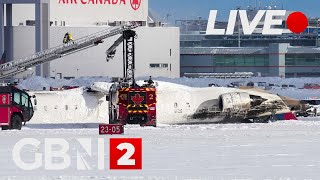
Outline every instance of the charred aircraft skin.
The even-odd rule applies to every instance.
[[[202,103],[193,115],[188,118],[195,119],[204,120],[214,118],[222,120],[215,123],[237,123],[258,122],[265,123],[269,121],[276,120],[275,113],[282,110],[286,108],[286,105],[281,101],[277,101],[269,102],[269,104],[264,104],[268,100],[261,97],[262,96],[249,95],[250,101],[243,104],[247,107],[239,109],[235,106],[226,110],[224,109],[222,100],[223,94],[220,99],[209,100]],[[241,95],[241,93],[234,93],[233,95],[237,96]],[[243,96],[247,94],[242,93]],[[232,103],[230,100],[229,102],[231,105]],[[229,96],[232,96],[230,93]]]

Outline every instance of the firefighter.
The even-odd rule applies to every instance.
[[[71,33],[69,33],[67,32],[64,37],[63,39],[63,43],[66,44],[72,41],[73,41],[73,39]]]
[[[70,32],[68,35],[68,41],[73,41],[72,34]]]
[[[69,33],[68,32],[64,35],[63,42],[65,45],[67,42],[67,38],[68,40]]]
[[[150,76],[148,81],[148,85],[149,87],[153,87],[154,85],[154,81],[152,80],[152,76]]]

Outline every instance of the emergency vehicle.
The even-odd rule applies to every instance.
[[[33,116],[34,112],[33,105],[31,100],[32,98],[28,93],[15,87],[15,86],[10,85],[8,86],[1,86],[0,89],[0,125],[2,129],[3,130],[14,129],[21,130],[22,126],[22,124],[28,122]],[[34,99],[35,104],[36,100]],[[32,97],[34,98],[36,97],[34,96]]]
[[[311,108],[307,109],[306,113],[307,111],[307,116],[320,116],[320,99],[316,97],[309,97],[311,98],[306,98],[303,100],[302,101],[310,105],[310,107]]]

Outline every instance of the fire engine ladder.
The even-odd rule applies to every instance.
[[[10,77],[23,72],[34,66],[40,65],[44,63],[49,62],[68,55],[93,47],[101,43],[105,39],[116,35],[121,34],[125,31],[133,29],[139,26],[137,25],[138,24],[131,24],[127,25],[124,25],[110,28],[79,39],[62,45],[39,52],[28,57],[23,59],[16,60],[6,63],[0,65],[0,79]]]
[[[135,44],[136,32],[132,30],[126,30],[121,33],[123,33],[106,52],[107,57],[107,61],[112,60],[114,57],[116,52],[116,48],[122,43],[123,43],[123,76],[126,81],[131,85],[134,83],[134,78],[135,78],[134,74],[135,68]]]

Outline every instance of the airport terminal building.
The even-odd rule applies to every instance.
[[[299,35],[289,33],[277,36],[271,36],[261,35],[261,32],[256,32],[252,35],[243,35],[242,30],[236,26],[234,35],[206,35],[207,24],[207,20],[203,20],[199,18],[198,20],[180,20],[176,21],[176,25],[180,27],[181,35],[180,43],[181,45],[181,76],[197,76],[197,73],[223,73],[246,72],[252,72],[257,75],[265,76],[296,77],[320,77],[320,48],[318,48],[319,42],[319,19],[314,19],[310,20],[308,29],[303,33]],[[225,29],[227,26],[227,22],[216,22],[217,29]],[[282,27],[285,28],[285,20]]]

